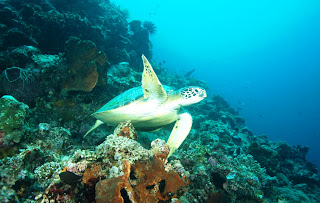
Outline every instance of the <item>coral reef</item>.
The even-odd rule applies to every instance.
[[[140,202],[143,200],[149,200],[146,202],[157,202],[160,200],[169,200],[182,195],[188,183],[187,172],[177,159],[172,163],[167,163],[166,157],[168,153],[159,153],[152,155],[155,149],[149,150],[144,149],[135,141],[131,139],[114,134],[108,136],[105,142],[98,146],[95,151],[80,150],[74,152],[73,157],[65,157],[60,160],[67,158],[68,162],[47,162],[37,167],[34,171],[36,179],[42,182],[42,186],[45,190],[39,199],[46,200],[54,200],[65,201],[68,199],[94,199],[98,202],[110,202],[119,201],[128,198],[135,202]],[[78,197],[74,194],[75,191],[82,192],[84,196]],[[65,186],[70,184],[72,188]],[[158,140],[159,143],[164,143]]]
[[[33,106],[35,102],[35,98],[43,97],[49,94],[47,92],[54,92],[60,90],[62,81],[65,79],[66,72],[62,57],[58,55],[44,55],[37,47],[23,45],[19,47],[1,52],[0,53],[0,71],[2,72],[0,76],[1,80],[0,85],[0,94],[9,94],[11,95],[20,101],[25,102]]]
[[[33,171],[38,167],[46,162],[45,153],[38,148],[30,147],[25,149],[21,149],[17,155],[10,157],[6,157],[1,160],[0,171],[0,191],[2,195],[0,195],[0,202],[16,202],[20,199],[25,199],[29,196],[38,192],[41,188],[33,175]],[[46,179],[42,179],[40,183],[46,182]]]
[[[238,202],[245,202],[250,201],[261,202],[294,201],[292,202],[314,201],[315,196],[306,194],[300,190],[297,194],[292,196],[293,192],[281,194],[275,191],[291,190],[296,191],[297,185],[311,181],[314,186],[319,184],[319,175],[313,176],[318,173],[314,165],[306,161],[305,157],[307,150],[299,146],[293,147],[281,142],[272,142],[263,136],[256,136],[246,127],[243,119],[220,97],[214,97],[199,105],[202,110],[196,107],[194,109],[202,112],[201,119],[206,118],[204,123],[197,124],[199,119],[195,118],[195,124],[200,131],[191,136],[191,139],[187,139],[179,151],[179,155],[172,155],[176,158],[179,157],[186,169],[191,172],[190,177],[190,181],[195,181],[196,184],[192,184],[188,192],[184,194],[185,199],[191,202],[217,201]],[[300,177],[303,181],[292,185],[296,177],[289,176],[293,168],[300,170],[305,170],[305,174],[298,175],[297,171],[293,172]],[[286,171],[284,176],[283,170],[287,170],[289,166],[291,171]],[[291,166],[288,165],[288,159],[290,159]]]
[[[264,135],[255,135],[245,124],[245,120],[220,96],[215,96],[187,109],[193,116],[193,125],[190,134],[178,150],[168,159],[169,148],[165,142],[172,129],[172,125],[153,132],[137,132],[129,121],[120,124],[116,129],[103,125],[86,138],[82,138],[94,121],[89,116],[111,99],[128,89],[141,85],[141,53],[152,58],[152,45],[148,37],[156,31],[154,23],[135,20],[127,22],[128,13],[108,1],[92,0],[67,1],[57,0],[36,1],[32,0],[7,0],[0,2],[0,161],[0,202],[113,202],[117,201],[130,202],[317,202],[320,198],[320,181],[318,169],[306,159],[308,148],[301,146],[291,146],[284,142],[272,142]],[[207,84],[192,77],[192,71],[181,73],[170,72],[160,64],[150,61],[161,82],[174,88],[185,86],[201,86],[207,89]]]

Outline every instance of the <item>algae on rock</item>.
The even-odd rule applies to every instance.
[[[4,140],[5,143],[15,142],[16,143],[20,142],[20,139],[23,133],[23,126],[25,122],[25,119],[27,115],[27,110],[29,107],[25,104],[16,100],[15,98],[9,95],[6,95],[0,98],[0,131],[2,131],[5,133]]]

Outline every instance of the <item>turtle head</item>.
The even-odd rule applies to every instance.
[[[190,87],[185,87],[178,90],[178,94],[180,94],[180,104],[181,106],[185,106],[192,105],[192,104],[200,102],[202,100],[207,97],[206,90],[200,87],[192,86],[188,86]]]

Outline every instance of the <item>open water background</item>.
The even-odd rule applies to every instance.
[[[281,140],[293,145],[303,145],[311,148],[308,159],[316,164],[320,169],[320,41],[320,1],[314,0],[299,1],[295,0],[263,0],[259,1],[205,0],[192,1],[152,0],[114,0],[113,2],[121,7],[129,10],[131,20],[148,20],[154,22],[157,27],[157,33],[151,37],[153,45],[153,59],[160,62],[170,70],[175,71],[187,72],[195,68],[194,77],[207,81],[210,87],[210,95],[220,94],[244,117],[249,128],[257,135],[265,134],[272,140]]]

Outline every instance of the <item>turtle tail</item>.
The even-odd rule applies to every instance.
[[[94,127],[93,125],[92,128],[82,137],[84,138],[91,132],[102,124],[104,123],[100,120],[97,120],[95,124],[94,123]]]

